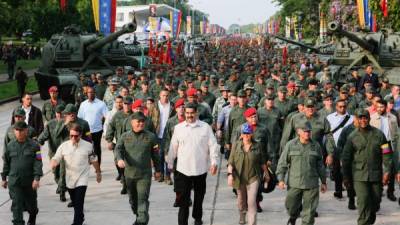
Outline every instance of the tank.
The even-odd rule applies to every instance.
[[[79,84],[79,75],[82,74],[89,77],[91,73],[99,72],[106,77],[113,74],[117,66],[130,66],[138,68],[139,64],[136,58],[127,54],[124,45],[118,42],[117,38],[123,34],[136,31],[136,19],[132,22],[125,25],[120,30],[105,37],[95,34],[82,33],[79,27],[72,25],[64,28],[63,33],[53,35],[43,48],[41,64],[35,74],[41,98],[45,100],[49,98],[48,88],[53,85],[57,85],[59,88],[60,97],[67,102],[74,102],[73,91]]]
[[[383,75],[389,78],[390,83],[395,84],[400,84],[399,68],[400,66],[400,33],[396,33],[389,29],[383,29],[379,32],[349,32],[342,29],[340,24],[336,22],[330,22],[328,25],[328,30],[337,36],[337,40],[335,44],[335,50],[332,58],[331,73],[332,71],[335,79],[345,83],[349,78],[349,70],[353,68],[361,68],[370,63],[374,66],[376,72],[381,76]],[[361,70],[359,74],[364,74]]]

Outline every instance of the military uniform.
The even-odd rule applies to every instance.
[[[227,99],[226,99],[221,96],[222,97],[218,97],[216,100],[212,111],[213,123],[216,123],[217,121],[218,116],[219,114],[222,110],[222,108],[228,104],[229,104]]]
[[[379,207],[381,201],[382,185],[382,177],[383,173],[389,173],[392,168],[392,152],[383,133],[380,130],[368,125],[365,129],[357,128],[350,134],[345,145],[341,156],[342,160],[343,175],[344,181],[353,179],[354,188],[357,195],[357,201],[359,216],[358,221],[358,225],[365,225],[374,224],[376,217],[376,213]],[[355,114],[359,117],[364,116],[368,116],[368,112],[364,110],[357,110]]]
[[[246,106],[242,108],[241,108],[237,105],[231,109],[230,115],[229,113],[228,129],[225,133],[225,139],[224,139],[227,143],[225,144],[229,144],[233,143],[231,142],[233,133],[237,127],[246,122],[245,118],[244,118],[243,114],[247,109],[248,107]]]
[[[42,166],[43,167],[40,147],[36,142],[28,138],[23,142],[18,142],[17,140],[13,140],[5,147],[3,155],[3,165],[2,180],[6,181],[8,176],[8,185],[10,197],[12,201],[11,210],[13,214],[13,224],[18,225],[25,225],[23,217],[23,212],[25,209],[29,212],[30,216],[28,224],[35,224],[36,214],[38,213],[37,198],[37,191],[32,189],[32,183],[34,180],[39,181],[41,176],[43,175]],[[26,123],[22,121],[18,121],[14,126],[15,129],[26,129],[27,127]]]
[[[6,133],[4,139],[4,149],[7,145],[7,144],[16,138],[15,135],[13,126],[11,126],[7,128]],[[32,139],[36,138],[37,136],[36,132],[35,132],[34,128],[28,125],[28,137]]]
[[[116,145],[116,156],[117,160],[123,160],[125,163],[125,180],[127,185],[131,207],[133,212],[137,217],[136,220],[136,224],[147,225],[149,221],[149,203],[148,199],[150,194],[150,190],[152,174],[151,160],[153,161],[154,167],[157,172],[159,171],[159,164],[158,141],[156,136],[151,132],[144,130],[138,133],[136,133],[131,130],[121,135],[121,136]]]
[[[325,167],[324,169],[323,161],[322,150],[318,142],[310,139],[308,144],[301,144],[299,137],[287,142],[280,157],[276,173],[279,181],[284,181],[286,173],[288,176],[288,181],[286,182],[288,186],[288,192],[286,198],[285,205],[288,211],[290,218],[294,221],[300,214],[301,208],[303,208],[302,215],[302,225],[314,225],[314,217],[319,200],[319,183],[318,179],[320,179],[323,184],[326,184]]]
[[[105,99],[104,98],[105,93],[107,89],[107,85],[104,83],[100,84],[98,84],[95,86],[96,98],[97,98],[101,100]]]
[[[55,105],[51,102],[51,99],[45,101],[43,106],[42,108],[42,112],[43,116],[46,121],[50,121],[51,119],[55,118],[55,108],[59,105],[65,105],[64,101],[60,100],[62,99],[57,99],[57,101]]]

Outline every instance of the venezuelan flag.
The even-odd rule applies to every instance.
[[[392,149],[391,148],[388,143],[381,145],[382,153],[384,155],[393,153]]]
[[[360,27],[363,28],[365,27],[365,11],[364,2],[365,4],[364,0],[357,0],[357,7],[359,23]]]
[[[35,155],[36,160],[37,160],[41,161],[42,159],[41,151],[40,150],[36,151],[36,155],[35,153],[36,157]]]
[[[92,0],[92,7],[95,24],[96,31],[100,31],[102,33],[106,35],[115,31],[116,11],[116,0]]]

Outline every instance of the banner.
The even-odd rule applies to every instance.
[[[157,31],[158,19],[157,17],[150,17],[148,18],[149,22],[149,31],[151,32],[155,32]]]
[[[199,23],[200,30],[200,34],[203,34],[204,32],[203,27],[204,29],[203,25],[204,23],[205,22],[201,21]]]
[[[291,24],[291,18],[289,17],[285,17],[285,36],[286,38],[290,38],[291,36],[291,28],[290,30]]]
[[[100,19],[99,12],[99,0],[92,0],[92,9],[94,18],[95,26],[96,31],[99,31],[100,29],[100,24],[99,17]]]
[[[92,0],[92,7],[94,18],[96,30],[99,31],[105,35],[107,35],[115,31],[116,11],[116,0]]]
[[[191,28],[191,16],[187,16],[186,21],[187,26],[186,31],[187,35],[191,36],[192,31]]]
[[[176,33],[176,37],[179,37],[180,32],[181,28],[182,17],[182,13],[180,10],[178,13],[177,28]]]
[[[357,0],[357,10],[358,12],[359,24],[361,28],[365,28],[365,15],[364,4],[364,0]]]

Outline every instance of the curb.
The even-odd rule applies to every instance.
[[[17,96],[9,98],[1,100],[0,101],[0,105],[11,102],[18,100],[20,98]],[[33,91],[35,92],[30,92],[30,94],[35,95],[39,93],[39,91]]]

